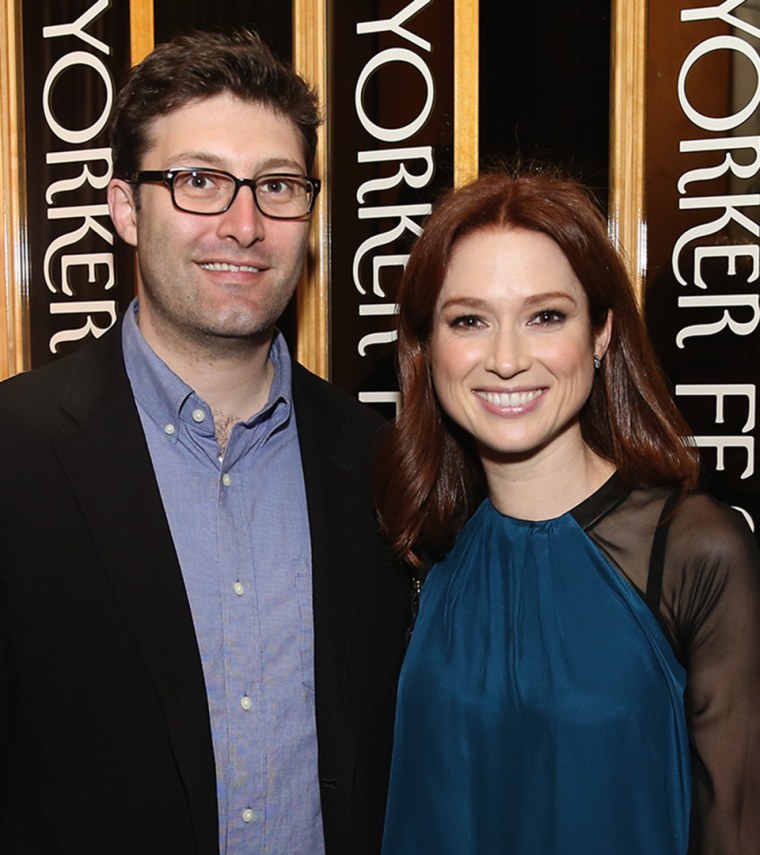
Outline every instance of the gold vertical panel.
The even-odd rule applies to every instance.
[[[154,48],[154,0],[130,0],[130,57],[132,66],[137,64]]]
[[[454,186],[462,186],[477,177],[479,164],[479,0],[454,0],[455,29],[454,43]]]
[[[22,92],[23,69],[21,18],[21,3],[16,0],[0,0],[0,191],[3,209],[2,240],[0,244],[0,263],[3,279],[0,288],[0,380],[30,367],[28,311],[29,277],[26,238],[26,221],[23,159],[24,143],[23,103]]]
[[[325,379],[329,379],[329,323],[328,314],[329,250],[329,184],[326,173],[328,140],[325,126],[320,127],[317,157],[314,172],[323,182],[323,190],[318,199],[311,225],[307,263],[297,293],[297,358],[304,366]],[[293,30],[294,64],[299,73],[319,92],[323,112],[327,91],[327,0],[293,0]]]
[[[646,0],[612,0],[612,82],[610,174],[610,231],[618,247],[622,251],[641,306],[643,300],[643,278],[646,268],[646,230],[644,188],[645,164],[646,18]]]

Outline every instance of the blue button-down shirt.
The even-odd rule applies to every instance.
[[[304,483],[291,392],[291,364],[285,341],[277,334],[270,351],[275,377],[266,406],[248,421],[234,425],[223,457],[216,442],[212,411],[149,347],[136,324],[137,302],[132,303],[122,329],[125,361],[187,590],[206,682],[216,763],[221,855],[321,855],[324,851],[318,781],[315,713],[310,541]]]

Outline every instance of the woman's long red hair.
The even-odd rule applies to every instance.
[[[399,291],[398,360],[402,406],[382,453],[375,484],[375,499],[381,525],[399,555],[414,565],[443,556],[485,490],[484,476],[471,439],[442,412],[431,382],[427,351],[434,309],[453,247],[464,235],[486,229],[529,229],[551,236],[564,253],[587,294],[592,328],[599,330],[612,310],[612,337],[601,369],[597,374],[589,399],[580,415],[582,434],[589,447],[614,464],[626,484],[673,484],[685,491],[697,484],[698,452],[685,439],[689,429],[675,406],[651,345],[624,266],[607,234],[606,221],[589,189],[571,179],[540,171],[517,176],[494,171],[451,193],[438,204],[412,250]]]

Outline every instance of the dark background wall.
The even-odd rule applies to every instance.
[[[480,0],[480,137],[481,165],[488,166],[504,160],[542,158],[558,163],[589,183],[606,199],[608,191],[611,15],[609,0],[545,0],[539,3],[505,3],[501,0]]]

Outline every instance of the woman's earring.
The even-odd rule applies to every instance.
[[[601,357],[595,354],[593,358],[593,362],[595,370],[599,370],[601,366]]]

